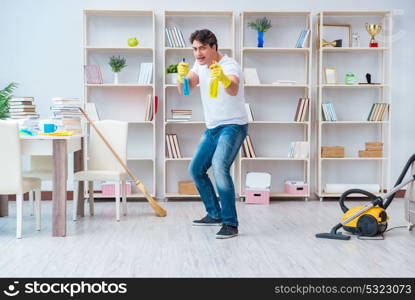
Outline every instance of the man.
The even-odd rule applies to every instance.
[[[243,79],[241,69],[237,62],[226,55],[222,55],[218,50],[217,38],[210,30],[198,30],[191,34],[190,41],[193,47],[193,51],[196,61],[189,73],[187,63],[181,62],[178,66],[178,90],[181,95],[183,88],[182,79],[186,76],[189,80],[190,91],[199,84],[205,119],[207,128],[204,133],[189,166],[189,171],[200,194],[207,212],[206,216],[202,219],[193,221],[193,225],[223,225],[216,235],[217,238],[230,238],[238,235],[238,222],[236,210],[236,198],[234,184],[230,175],[230,168],[247,134],[248,128],[248,121],[245,107]],[[217,98],[209,97],[210,82],[214,79],[219,80],[219,85]],[[219,198],[218,199],[212,183],[208,176],[207,170],[212,167]]]

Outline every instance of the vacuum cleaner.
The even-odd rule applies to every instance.
[[[374,195],[373,193],[360,189],[349,189],[342,194],[339,201],[341,208],[344,214],[341,220],[341,222],[334,226],[329,233],[320,233],[316,234],[316,238],[322,238],[344,240],[349,240],[350,236],[337,231],[341,228],[346,231],[354,235],[372,237],[380,235],[386,230],[388,217],[386,211],[386,210],[394,198],[396,193],[402,188],[409,184],[412,184],[415,180],[415,174],[412,174],[408,179],[404,180],[407,172],[415,160],[415,154],[413,154],[407,162],[392,190],[388,193],[381,196]],[[360,194],[368,197],[371,202],[366,205],[358,206],[350,209],[345,205],[345,201],[350,194]]]

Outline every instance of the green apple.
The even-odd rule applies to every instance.
[[[134,47],[138,45],[139,44],[138,40],[134,37],[133,38],[129,38],[127,42],[129,43],[127,44],[131,47]]]

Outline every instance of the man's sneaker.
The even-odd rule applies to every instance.
[[[223,239],[230,238],[234,237],[238,235],[238,228],[235,226],[228,225],[224,224],[221,229],[217,232],[216,237],[218,239]]]
[[[195,220],[193,221],[193,225],[200,226],[210,226],[221,225],[222,223],[221,219],[218,219],[212,218],[208,215],[205,216],[205,217],[199,220]]]

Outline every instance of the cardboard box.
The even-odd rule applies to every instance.
[[[344,158],[344,147],[342,146],[333,146],[331,147],[321,147],[321,156],[324,158]]]
[[[199,195],[199,193],[193,181],[180,181],[179,184],[179,194],[190,195]]]
[[[359,157],[383,157],[383,151],[378,151],[370,150],[372,151],[363,150],[359,150]]]
[[[366,142],[365,145],[365,150],[368,151],[382,151],[383,149],[383,143],[375,142]]]

